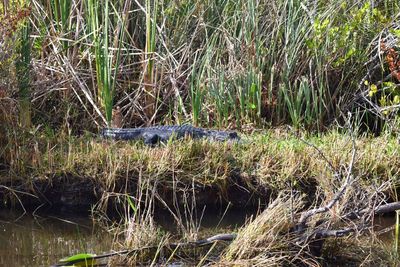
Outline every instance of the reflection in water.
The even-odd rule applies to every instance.
[[[93,227],[91,219],[83,216],[77,216],[73,214],[66,214],[50,216],[48,215],[42,217],[38,216],[26,215],[19,218],[20,213],[7,210],[0,210],[0,266],[49,266],[58,262],[59,259],[81,253],[88,253],[99,254],[111,252],[112,246],[113,236]],[[201,230],[205,236],[208,231],[217,232],[229,232],[235,228],[240,227],[244,222],[246,218],[256,213],[256,210],[246,209],[230,210],[225,213],[219,210],[208,210],[203,215],[201,210],[193,219],[198,220],[201,218]],[[178,232],[177,226],[171,214],[167,212],[157,211],[155,221],[165,230],[174,233]]]
[[[41,217],[37,216],[25,215],[19,219],[20,213],[6,210],[0,210],[0,266],[49,266],[58,262],[59,259],[79,253],[87,253],[100,254],[110,252],[112,246],[113,236],[107,233],[93,227],[91,219],[83,216],[77,216],[73,214],[67,214]],[[205,234],[208,230],[220,232],[229,232],[235,228],[239,227],[244,223],[245,218],[256,214],[255,210],[242,209],[240,210],[231,210],[224,214],[219,211],[212,211],[208,210],[205,214],[198,213],[197,219],[202,218],[200,230]],[[394,231],[392,226],[394,225],[395,221],[394,217],[377,217],[375,220],[375,230],[381,240],[387,244],[392,244]],[[158,224],[167,231],[172,232],[177,232],[175,221],[167,212],[157,212],[155,218]]]
[[[0,210],[0,266],[48,266],[57,262],[61,258],[84,252],[96,254],[109,251],[112,243],[112,236],[106,233],[101,233],[98,229],[94,229],[89,218],[79,217],[68,215],[68,221],[74,222],[75,224],[63,221],[54,217],[37,217],[26,215],[18,219],[19,214],[5,210]]]
[[[374,229],[379,239],[383,242],[389,245],[390,245],[394,242],[395,226],[396,221],[395,217],[389,216],[383,216],[381,217],[376,217],[374,223]]]
[[[199,230],[205,234],[211,231],[223,232],[233,230],[242,226],[246,220],[256,215],[258,210],[254,208],[246,208],[240,209],[236,208],[232,208],[225,210],[214,208],[207,208],[203,209],[199,209],[190,214],[185,213],[185,211],[180,211],[181,216],[185,226],[188,219],[196,222],[196,226],[200,223],[200,228]],[[155,220],[160,227],[171,233],[175,233],[179,230],[176,221],[169,211],[158,210],[154,215]],[[177,214],[176,210],[173,211]]]
[[[83,216],[77,216],[73,214],[66,214],[50,216],[48,215],[42,217],[29,215],[25,215],[19,218],[20,213],[7,210],[0,210],[0,266],[49,266],[58,262],[59,259],[81,253],[88,253],[99,254],[111,252],[112,246],[113,236],[93,227],[91,219]],[[235,228],[239,227],[244,223],[245,218],[255,214],[257,212],[251,209],[229,210],[225,213],[220,210],[214,210],[208,209],[204,215],[201,209],[193,219],[198,220],[201,218],[201,228],[202,236],[208,235],[208,231],[225,232],[229,232]],[[155,215],[155,220],[163,229],[172,233],[177,233],[177,225],[170,213],[158,211]]]

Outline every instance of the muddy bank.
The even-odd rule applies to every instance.
[[[215,207],[225,206],[229,203],[235,207],[252,207],[266,204],[272,198],[282,191],[288,190],[296,194],[303,194],[307,202],[312,203],[321,192],[328,194],[340,184],[332,170],[342,170],[350,160],[351,143],[348,136],[333,132],[317,137],[308,137],[307,142],[314,144],[323,152],[326,158],[321,157],[314,148],[293,135],[271,132],[252,136],[244,144],[228,144],[213,142],[186,140],[173,142],[152,148],[136,142],[109,142],[88,137],[68,137],[55,135],[51,138],[38,133],[29,139],[23,139],[7,146],[1,158],[0,171],[0,199],[3,206],[21,206],[32,209],[42,205],[63,209],[88,210],[100,201],[107,204],[107,210],[113,210],[125,193],[136,199],[139,194],[154,194],[155,206],[161,207],[181,204],[195,196],[193,201],[198,208],[205,205]],[[391,136],[383,136],[379,138],[360,138],[356,141],[359,155],[354,165],[354,173],[360,176],[360,190],[366,190],[378,182],[390,181],[394,184],[398,181],[397,174],[400,167],[400,155],[397,140]]]
[[[122,181],[117,181],[112,191],[108,190],[101,184],[97,183],[95,179],[88,177],[80,177],[69,174],[59,176],[55,176],[50,179],[35,179],[28,183],[16,182],[3,184],[4,186],[0,188],[0,195],[1,203],[6,207],[17,207],[23,205],[25,209],[33,210],[39,207],[50,209],[56,209],[82,212],[86,211],[89,212],[92,207],[108,196],[108,205],[107,212],[110,212],[121,204],[113,195],[125,194],[136,197],[138,190],[138,177],[132,177]],[[220,208],[229,205],[234,208],[240,208],[245,207],[252,208],[267,204],[272,194],[274,194],[273,190],[256,185],[255,182],[249,184],[248,180],[245,181],[239,174],[235,174],[227,179],[223,188],[219,185],[206,185],[198,183],[186,184],[179,182],[177,187],[173,187],[165,181],[161,182],[154,182],[152,186],[158,198],[155,198],[155,207],[160,208],[164,208],[165,204],[171,207],[177,203],[179,207],[184,205],[184,201],[194,199],[195,206],[200,207],[206,206],[212,208]],[[159,199],[162,199],[164,203],[160,203]]]

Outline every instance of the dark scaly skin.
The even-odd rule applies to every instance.
[[[174,138],[179,139],[188,136],[194,139],[198,139],[205,138],[217,141],[225,141],[234,140],[238,141],[240,139],[236,132],[220,131],[194,127],[190,125],[174,125],[170,126],[160,126],[136,128],[106,128],[101,132],[102,137],[117,140],[144,140],[145,144],[153,145],[159,142],[167,142],[170,138]]]

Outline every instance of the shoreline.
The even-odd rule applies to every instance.
[[[48,208],[71,214],[85,212],[107,229],[123,239],[122,243],[113,245],[113,250],[158,246],[163,240],[189,242],[198,240],[199,228],[197,215],[212,210],[221,212],[225,209],[257,210],[257,214],[248,219],[237,231],[238,239],[212,255],[218,258],[217,264],[249,264],[262,258],[274,260],[268,253],[277,253],[275,246],[281,247],[289,258],[297,259],[290,248],[297,243],[290,236],[299,224],[295,222],[302,213],[316,206],[323,206],[341,186],[346,167],[352,160],[352,139],[347,135],[332,131],[324,134],[304,136],[302,140],[292,134],[275,129],[245,137],[246,143],[223,143],[189,139],[177,140],[151,147],[139,142],[112,141],[84,136],[78,137],[61,135],[47,136],[40,133],[19,139],[17,144],[9,144],[3,159],[5,163],[0,171],[0,198],[3,207],[21,207],[29,212]],[[396,138],[391,135],[378,137],[358,137],[353,141],[357,150],[352,173],[359,177],[349,193],[371,195],[375,185],[387,184],[381,198],[389,202],[396,199],[400,153]],[[324,252],[326,260],[336,245],[334,238],[327,238],[325,242],[309,243],[310,254],[318,257],[309,259],[306,252],[296,264],[309,260],[315,261]],[[157,216],[160,212],[169,213],[177,229],[173,237],[160,228]],[[155,256],[139,249],[135,255],[115,260],[128,265],[146,261]],[[340,227],[332,209],[321,221]],[[391,253],[378,246],[373,261],[383,261],[381,255]],[[344,256],[354,250],[346,249],[335,255]],[[354,261],[365,256],[360,252],[354,252]],[[361,239],[374,240],[373,235],[360,235]],[[316,231],[307,222],[301,226]],[[351,205],[365,205],[354,199]],[[258,256],[252,256],[259,248],[263,252]],[[114,225],[113,220],[121,220]],[[336,242],[346,242],[339,238]],[[246,245],[249,241],[254,245]],[[261,237],[264,241],[257,241]]]
[[[317,189],[328,190],[334,177],[329,172],[331,167],[340,168],[349,158],[349,140],[347,136],[332,132],[324,135],[308,137],[303,141],[289,134],[272,131],[245,137],[250,142],[242,144],[221,143],[204,140],[177,140],[167,144],[161,144],[155,147],[149,147],[140,142],[131,142],[102,140],[98,138],[55,136],[51,138],[33,136],[18,143],[20,151],[30,151],[30,153],[20,153],[17,158],[11,154],[7,156],[13,160],[5,164],[0,173],[0,180],[3,186],[0,190],[1,203],[27,204],[27,208],[34,208],[44,204],[78,210],[88,209],[103,199],[105,195],[120,194],[136,195],[140,186],[144,184],[155,188],[160,198],[169,206],[175,204],[182,205],[183,195],[195,196],[195,204],[221,207],[230,203],[236,208],[247,207],[264,206],[282,190],[290,189],[308,195],[308,202],[313,203]],[[362,175],[363,181],[367,183],[379,177],[382,181],[387,180],[397,173],[395,166],[400,166],[400,155],[396,139],[390,136],[377,137],[362,137],[357,139],[359,157],[356,164],[356,171]],[[315,143],[330,161],[331,166],[307,143]],[[374,148],[381,147],[381,151]],[[163,206],[159,201],[158,205]]]

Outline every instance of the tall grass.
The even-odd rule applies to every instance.
[[[19,78],[18,81],[20,99],[19,102],[19,111],[20,125],[24,128],[29,128],[31,125],[31,90],[30,86],[31,80],[30,76],[31,68],[30,70],[31,62],[31,39],[30,41],[31,26],[29,18],[26,18],[23,23],[20,33],[21,35],[19,47],[18,51],[20,56],[18,57],[16,67],[17,74]]]
[[[68,21],[70,17],[71,13],[71,0],[50,0],[50,2],[52,14],[49,14],[54,21],[56,22],[54,25],[58,33],[60,33],[64,34],[69,32],[72,23],[69,23],[73,21]],[[63,47],[64,51],[68,49],[68,41],[64,40],[62,42]]]
[[[290,123],[297,127],[321,130],[337,117],[343,105],[347,104],[358,89],[358,83],[365,74],[364,64],[368,59],[371,44],[376,36],[387,27],[400,9],[399,5],[386,0],[373,8],[367,0],[340,1],[304,3],[298,0],[278,0],[267,2],[258,0],[186,1],[158,0],[135,1],[127,0],[114,2],[108,0],[80,2],[76,0],[49,0],[45,2],[34,0],[32,4],[34,16],[32,29],[35,43],[34,60],[35,70],[44,66],[48,71],[44,74],[55,86],[47,91],[37,82],[32,88],[39,97],[34,99],[35,110],[52,113],[48,106],[43,104],[48,98],[55,102],[63,100],[55,98],[54,91],[70,88],[74,96],[66,100],[76,104],[79,119],[75,123],[87,126],[101,125],[103,114],[109,125],[113,106],[120,105],[126,125],[190,121],[197,125],[227,127],[240,127],[244,124],[253,123],[260,125],[266,123],[275,124]]]
[[[156,110],[156,102],[157,98],[156,94],[155,73],[155,65],[154,67],[155,62],[154,57],[155,57],[157,25],[156,22],[157,20],[158,0],[146,0],[146,35],[145,52],[144,73],[145,103],[145,109],[150,121]]]
[[[193,72],[191,76],[190,87],[190,95],[191,99],[192,115],[192,119],[193,123],[197,126],[199,124],[200,120],[201,108],[202,110],[203,93],[204,89],[200,82],[200,77],[202,77],[203,73],[203,68],[199,69],[198,73],[197,74],[193,67]],[[196,62],[195,60],[194,66],[196,66]]]
[[[93,38],[95,61],[96,68],[98,93],[99,102],[104,106],[107,123],[110,125],[112,117],[113,99],[113,94],[111,76],[111,66],[112,60],[109,56],[109,23],[110,19],[109,0],[101,1],[95,1],[89,0],[87,5],[88,11],[88,19],[90,22],[90,33]]]

